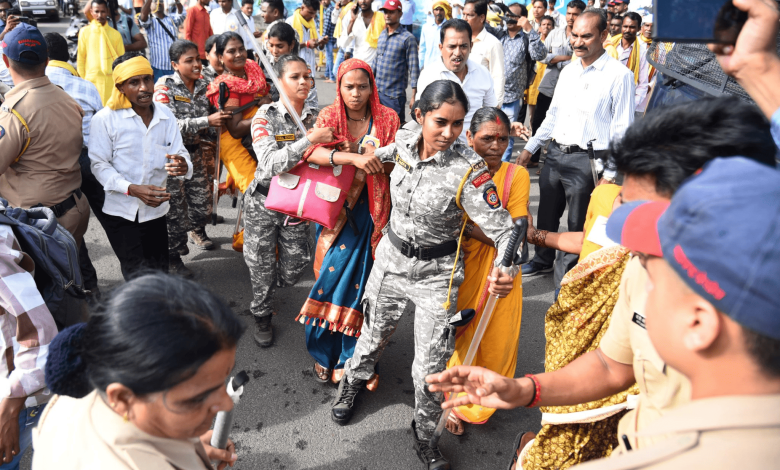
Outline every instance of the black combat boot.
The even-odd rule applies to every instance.
[[[350,384],[345,374],[339,383],[337,394],[331,410],[331,414],[333,421],[340,425],[346,425],[352,417],[355,400],[358,394],[365,384],[366,380],[355,380],[354,384]]]
[[[195,276],[193,272],[183,264],[183,261],[178,253],[169,253],[169,258],[168,262],[169,266],[168,271],[169,273],[178,275],[183,277],[187,279],[193,279]]]
[[[442,455],[438,448],[431,448],[428,440],[422,440],[417,436],[416,423],[412,420],[412,434],[414,441],[414,448],[419,458],[426,466],[427,470],[450,470],[451,468],[450,463]]]
[[[253,335],[254,340],[258,346],[265,348],[271,346],[273,339],[273,328],[271,324],[273,314],[260,317],[254,317],[255,321],[255,327]]]

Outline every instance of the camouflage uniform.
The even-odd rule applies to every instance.
[[[369,379],[374,372],[374,367],[395,329],[408,302],[412,301],[416,308],[414,321],[415,351],[412,374],[415,390],[415,420],[419,439],[429,440],[442,413],[439,396],[428,391],[424,380],[426,375],[443,371],[454,350],[454,339],[450,335],[448,321],[456,312],[458,288],[464,279],[463,256],[459,257],[453,280],[449,309],[444,309],[455,253],[428,261],[405,257],[385,235],[377,248],[375,264],[369,278],[363,299],[364,323],[353,356],[345,364],[345,375],[351,383]],[[455,199],[459,185],[469,168],[473,169],[464,186],[460,201],[468,216],[495,242],[500,255],[506,249],[512,227],[512,218],[500,204],[494,183],[490,177],[484,160],[458,141],[449,149],[421,162],[416,147],[422,132],[402,129],[397,133],[395,143],[375,151],[382,162],[396,162],[390,183],[393,206],[390,222],[391,228],[399,238],[423,246],[435,246],[458,238],[463,220],[463,211],[457,207]]]
[[[258,189],[259,185],[268,189],[272,177],[291,169],[299,162],[304,152],[311,144],[305,136],[301,136],[299,129],[280,102],[261,106],[252,121],[251,132],[253,147],[259,159],[254,179],[245,193],[244,221],[245,225],[243,250],[245,261],[249,269],[253,291],[253,299],[249,308],[256,318],[272,315],[272,297],[275,286],[290,286],[298,281],[311,260],[312,250],[309,234],[309,223],[294,219],[288,224],[288,216],[264,208],[265,197]],[[302,117],[307,128],[311,128],[316,118],[309,108],[305,106]],[[277,247],[278,251],[278,277],[277,272]]]
[[[190,153],[193,166],[193,175],[189,181],[169,176],[167,182],[167,190],[171,194],[169,211],[166,216],[168,232],[168,248],[171,255],[177,253],[187,245],[187,232],[205,227],[212,210],[213,198],[212,192],[213,164],[206,161],[208,157],[202,150],[203,144],[207,142],[212,146],[217,134],[208,125],[209,103],[205,94],[208,83],[203,79],[196,80],[193,94],[188,89],[177,73],[159,78],[155,86],[154,101],[168,107],[176,117],[184,144]],[[214,151],[209,153],[213,161]]]
[[[211,65],[204,66],[201,72],[202,78],[207,82],[205,83],[209,84],[214,81],[214,80],[218,75],[218,74],[213,68]]]

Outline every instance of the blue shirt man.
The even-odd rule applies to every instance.
[[[170,58],[168,53],[170,46],[178,37],[178,30],[186,18],[186,14],[179,0],[175,1],[176,12],[169,16],[165,14],[164,0],[156,0],[157,7],[152,15],[151,8],[152,0],[146,0],[140,12],[140,24],[146,31],[148,39],[149,53],[149,60],[154,73],[153,77],[155,82],[162,76],[173,74]]]
[[[401,25],[411,33],[412,31],[414,17],[416,10],[415,4],[413,0],[400,0],[402,13],[401,19],[400,21]]]
[[[440,34],[442,24],[447,20],[451,19],[452,8],[446,0],[438,0],[432,4],[433,22],[427,22],[422,28],[419,49],[419,68],[423,69],[425,65],[440,59],[441,55],[439,47],[441,40]]]
[[[382,105],[389,107],[398,113],[401,122],[405,122],[406,89],[411,80],[411,86],[415,95],[419,75],[417,42],[412,34],[399,23],[402,13],[401,0],[387,0],[380,10],[385,16],[386,27],[379,36],[377,47],[377,55],[373,67],[380,101]]]

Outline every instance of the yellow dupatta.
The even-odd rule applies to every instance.
[[[351,9],[355,7],[355,2],[353,1],[343,7],[342,8],[339,14],[338,21],[335,27],[334,34],[335,37],[338,38],[341,36],[342,28],[342,21],[345,15],[351,11]]]
[[[638,39],[635,39],[628,59],[627,66],[634,74],[634,79],[636,85],[639,81],[640,65],[640,44]],[[617,56],[617,47],[620,43],[624,35],[620,34],[615,36],[611,39],[612,45],[615,49],[615,53]]]
[[[303,43],[304,33],[304,28],[306,28],[309,32],[310,39],[318,39],[319,35],[318,37],[316,26],[314,19],[309,20],[305,20],[300,13],[300,8],[296,9],[293,15],[293,22],[292,26],[298,35],[299,41]]]
[[[70,72],[74,77],[80,77],[80,76],[75,68],[67,62],[55,60],[49,60],[47,66],[62,68]]]
[[[385,22],[384,15],[380,12],[374,12],[371,22],[369,25],[366,37],[366,40],[372,48],[376,48],[378,44],[378,39],[381,33],[385,28],[386,24]]]

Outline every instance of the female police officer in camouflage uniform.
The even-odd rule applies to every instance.
[[[458,288],[464,277],[463,263],[457,256],[464,211],[498,247],[499,260],[507,247],[512,225],[511,215],[503,209],[484,160],[458,141],[468,107],[468,100],[460,86],[450,80],[439,80],[428,86],[421,95],[416,117],[421,126],[415,130],[402,129],[398,131],[395,143],[377,150],[374,154],[383,162],[395,162],[390,182],[393,205],[389,231],[377,247],[376,260],[364,294],[364,325],[353,356],[347,363],[332,410],[332,419],[342,425],[349,421],[356,396],[373,373],[374,366],[394,331],[408,301],[415,303],[415,354],[412,371],[415,388],[415,418],[412,424],[416,452],[429,469],[450,469],[449,463],[436,448],[431,448],[429,442],[441,413],[440,400],[426,388],[424,378],[428,374],[444,370],[455,344],[450,339],[448,321],[455,312]],[[491,292],[504,296],[511,290],[512,279],[495,268],[492,274]],[[455,201],[461,187],[460,200]]]

